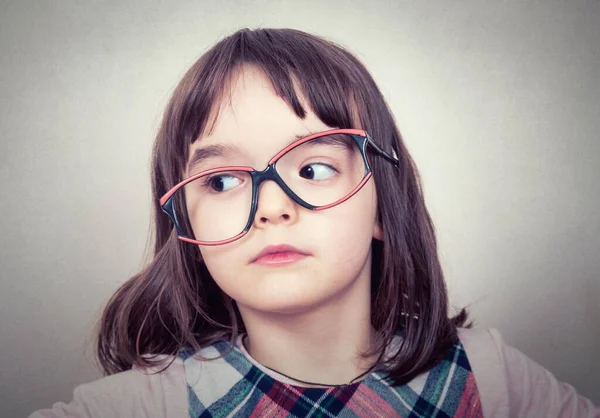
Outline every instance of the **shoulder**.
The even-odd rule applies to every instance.
[[[478,374],[494,375],[497,377],[503,377],[504,369],[504,365],[502,353],[505,344],[499,331],[493,328],[458,328],[458,337],[464,348],[473,371],[477,377]],[[495,387],[496,391],[500,389],[497,385]]]
[[[476,328],[458,328],[458,335],[464,349],[478,388],[484,416],[499,417],[509,417],[508,391],[505,370],[505,365],[498,349],[498,343],[502,343],[500,334],[496,329]]]
[[[97,380],[77,386],[73,392],[73,399],[70,403],[56,402],[51,409],[40,410],[33,413],[29,418],[47,418],[70,417],[88,418],[113,417],[136,418],[160,416],[177,417],[187,417],[187,396],[185,374],[183,359],[174,356],[160,355],[155,358],[161,362],[150,368],[135,367],[130,370],[103,377]]]
[[[573,386],[557,380],[552,373],[518,350],[507,344],[498,329],[474,328],[470,329],[458,328],[458,335],[466,354],[477,384],[483,408],[484,416],[497,417],[530,416],[561,417],[600,417],[600,409],[595,407],[589,400],[579,395]]]

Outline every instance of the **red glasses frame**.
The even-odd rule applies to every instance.
[[[258,203],[259,186],[263,181],[271,180],[277,183],[292,200],[304,208],[315,211],[324,210],[340,204],[352,197],[361,189],[372,176],[372,170],[367,157],[367,148],[371,149],[375,153],[394,165],[399,166],[399,159],[394,155],[390,155],[375,144],[366,131],[357,129],[332,129],[307,136],[296,141],[284,148],[269,160],[268,165],[263,171],[258,171],[251,167],[245,166],[225,166],[203,171],[188,178],[178,183],[162,196],[159,201],[162,209],[173,222],[180,240],[198,245],[213,246],[226,244],[238,240],[249,232],[256,214]],[[365,168],[364,176],[360,183],[348,194],[342,198],[330,204],[319,206],[312,205],[302,199],[290,189],[277,172],[276,163],[280,158],[291,150],[307,142],[323,136],[332,134],[348,134],[356,143],[361,153]],[[180,188],[202,176],[222,171],[239,171],[248,172],[252,179],[252,202],[248,220],[243,230],[233,237],[218,241],[200,241],[187,237],[176,215],[174,207],[174,195]]]

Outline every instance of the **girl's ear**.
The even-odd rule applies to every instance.
[[[380,222],[377,219],[374,224],[373,234],[373,238],[374,238],[380,241],[383,241],[383,229]]]

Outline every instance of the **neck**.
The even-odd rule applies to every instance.
[[[377,356],[362,357],[361,353],[367,352],[374,346],[376,334],[370,323],[370,292],[360,292],[367,295],[360,300],[352,298],[330,302],[322,307],[310,309],[304,313],[289,315],[257,312],[243,306],[238,306],[248,333],[245,344],[250,355],[261,364],[295,380],[299,386],[340,385],[347,384],[373,366]],[[309,384],[305,382],[320,382],[316,385]]]

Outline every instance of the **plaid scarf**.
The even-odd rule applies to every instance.
[[[203,361],[193,357],[190,348],[181,350],[180,355],[184,361],[189,401],[189,414],[190,418],[243,417],[370,417],[401,417],[412,418],[483,417],[478,390],[467,356],[460,341],[454,345],[445,358],[428,371],[419,375],[406,385],[394,387],[388,384],[383,373],[371,373],[361,381],[343,386],[327,388],[304,388],[281,382],[266,374],[257,367],[236,347],[232,349],[229,342],[221,341],[199,351],[203,358],[223,357],[215,360]]]

